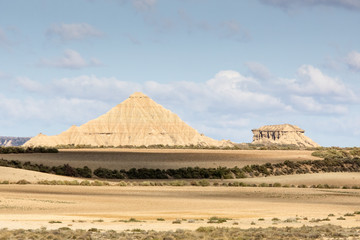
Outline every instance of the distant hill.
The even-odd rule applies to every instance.
[[[219,141],[203,135],[188,125],[175,114],[158,104],[143,93],[136,92],[127,99],[113,108],[108,112],[80,126],[73,126],[60,134],[52,136],[47,136],[41,133],[33,138],[24,145],[27,146],[42,146],[75,145],[108,146],[147,146],[151,145],[176,146],[208,146],[221,147],[234,146],[230,141]]]
[[[0,146],[20,146],[22,145],[30,139],[30,137],[16,137],[0,136]]]

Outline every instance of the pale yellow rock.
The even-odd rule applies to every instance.
[[[271,144],[286,145],[295,145],[301,147],[318,147],[320,146],[308,137],[304,135],[304,130],[296,126],[288,124],[282,124],[280,125],[267,125],[257,129],[252,129],[253,135],[253,140],[252,144],[262,144],[267,145]]]
[[[24,146],[48,146],[67,145],[71,144],[78,145],[107,146],[122,146],[129,145],[133,146],[150,145],[155,145],[159,144],[172,146],[177,145],[185,146],[194,145],[223,147],[234,145],[229,141],[218,141],[200,134],[194,129],[181,120],[178,116],[155,102],[147,96],[140,92],[136,92],[123,102],[119,104],[103,115],[80,126],[72,126],[66,131],[58,135],[52,136],[48,136],[41,134],[34,137],[24,144]]]

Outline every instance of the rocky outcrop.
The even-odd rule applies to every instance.
[[[253,135],[253,140],[252,144],[261,144],[268,145],[272,144],[285,145],[295,145],[301,147],[319,147],[319,145],[309,138],[304,135],[304,130],[296,126],[288,124],[283,124],[279,125],[267,125],[257,129],[252,129]]]
[[[67,131],[55,136],[48,136],[40,134],[25,143],[24,146],[46,146],[69,145],[114,146],[119,146],[132,145],[130,146],[167,145],[171,146],[178,145],[185,146],[194,145],[224,147],[234,145],[228,141],[218,141],[201,134],[181,120],[178,116],[155,102],[143,93],[138,92],[133,94],[127,99],[113,108],[105,114],[78,127],[74,126],[70,127]]]

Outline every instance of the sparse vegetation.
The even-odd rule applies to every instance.
[[[65,176],[78,177],[91,178],[92,176],[92,170],[86,166],[82,168],[74,168],[69,165],[70,164],[65,164],[60,166],[52,167],[46,166],[42,164],[32,164],[31,162],[27,162],[23,163],[20,161],[15,160],[7,161],[9,160],[0,159],[0,166],[16,168],[21,169],[23,169],[35,171],[46,173],[48,173]]]
[[[112,230],[104,231],[94,228],[87,230],[72,230],[66,227],[61,228],[54,230],[46,230],[45,228],[34,230],[28,230],[20,229],[14,230],[4,229],[0,230],[0,239],[96,239],[103,240],[108,239],[113,240],[117,239],[121,240],[132,239],[185,239],[189,240],[202,239],[263,239],[270,235],[273,240],[282,239],[355,239],[359,238],[360,227],[348,228],[328,224],[320,226],[305,226],[297,228],[292,227],[278,228],[274,227],[266,228],[255,228],[247,229],[233,228],[207,227],[201,227],[194,231],[187,230],[165,231],[147,231],[139,229],[134,229],[126,231],[118,232]]]
[[[51,167],[40,164],[32,164],[29,162],[22,163],[21,161],[0,159],[0,166],[10,167],[30,170],[67,176],[90,178],[94,176],[106,179],[218,179],[241,178],[251,177],[285,175],[310,173],[339,172],[360,172],[360,158],[335,158],[333,159],[300,161],[298,162],[286,161],[274,164],[268,163],[261,165],[248,165],[242,168],[235,167],[231,168],[224,167],[210,168],[190,167],[175,169],[153,169],[143,168],[139,169],[133,168],[129,170],[112,170],[104,168],[97,168],[92,174],[92,170],[86,166],[82,168],[74,168],[67,164]],[[319,186],[316,188],[336,188],[336,186]],[[197,182],[201,185],[206,182]],[[261,186],[266,188],[266,183]],[[357,189],[358,185],[351,188]],[[276,187],[281,186],[277,182]]]
[[[58,149],[57,148],[47,147],[24,147],[14,146],[8,147],[0,146],[0,154],[12,154],[31,153],[58,153]]]
[[[49,221],[50,224],[61,223],[63,222],[59,221],[51,220],[53,221]]]
[[[24,179],[17,181],[16,184],[25,185],[26,184],[30,184],[30,182]]]
[[[196,145],[190,144],[192,145],[174,145],[170,146],[170,145],[157,144],[145,146],[146,145],[136,146],[131,145],[109,146],[103,146],[81,145],[76,145],[72,144],[64,145],[60,145],[54,146],[58,149],[86,149],[109,148],[132,149],[196,149],[219,150],[298,150],[305,149],[296,145],[282,144],[284,145],[274,144],[265,145],[259,144],[243,143],[241,144],[234,144],[233,146],[219,147],[214,146]],[[313,150],[313,148],[307,148],[307,150]]]
[[[208,223],[223,223],[229,221],[227,220],[232,220],[228,218],[222,218],[214,216],[215,217],[211,217],[208,221]]]

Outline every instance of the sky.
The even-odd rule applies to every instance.
[[[360,146],[360,0],[141,0],[0,0],[0,136],[34,136],[41,132],[48,135],[60,134],[74,124],[78,126],[105,113],[137,91],[143,92],[155,101],[178,115],[184,121],[201,133],[216,139],[228,139],[234,142],[252,142],[252,129],[266,125],[287,123],[296,125],[305,130],[306,135],[322,146]]]

